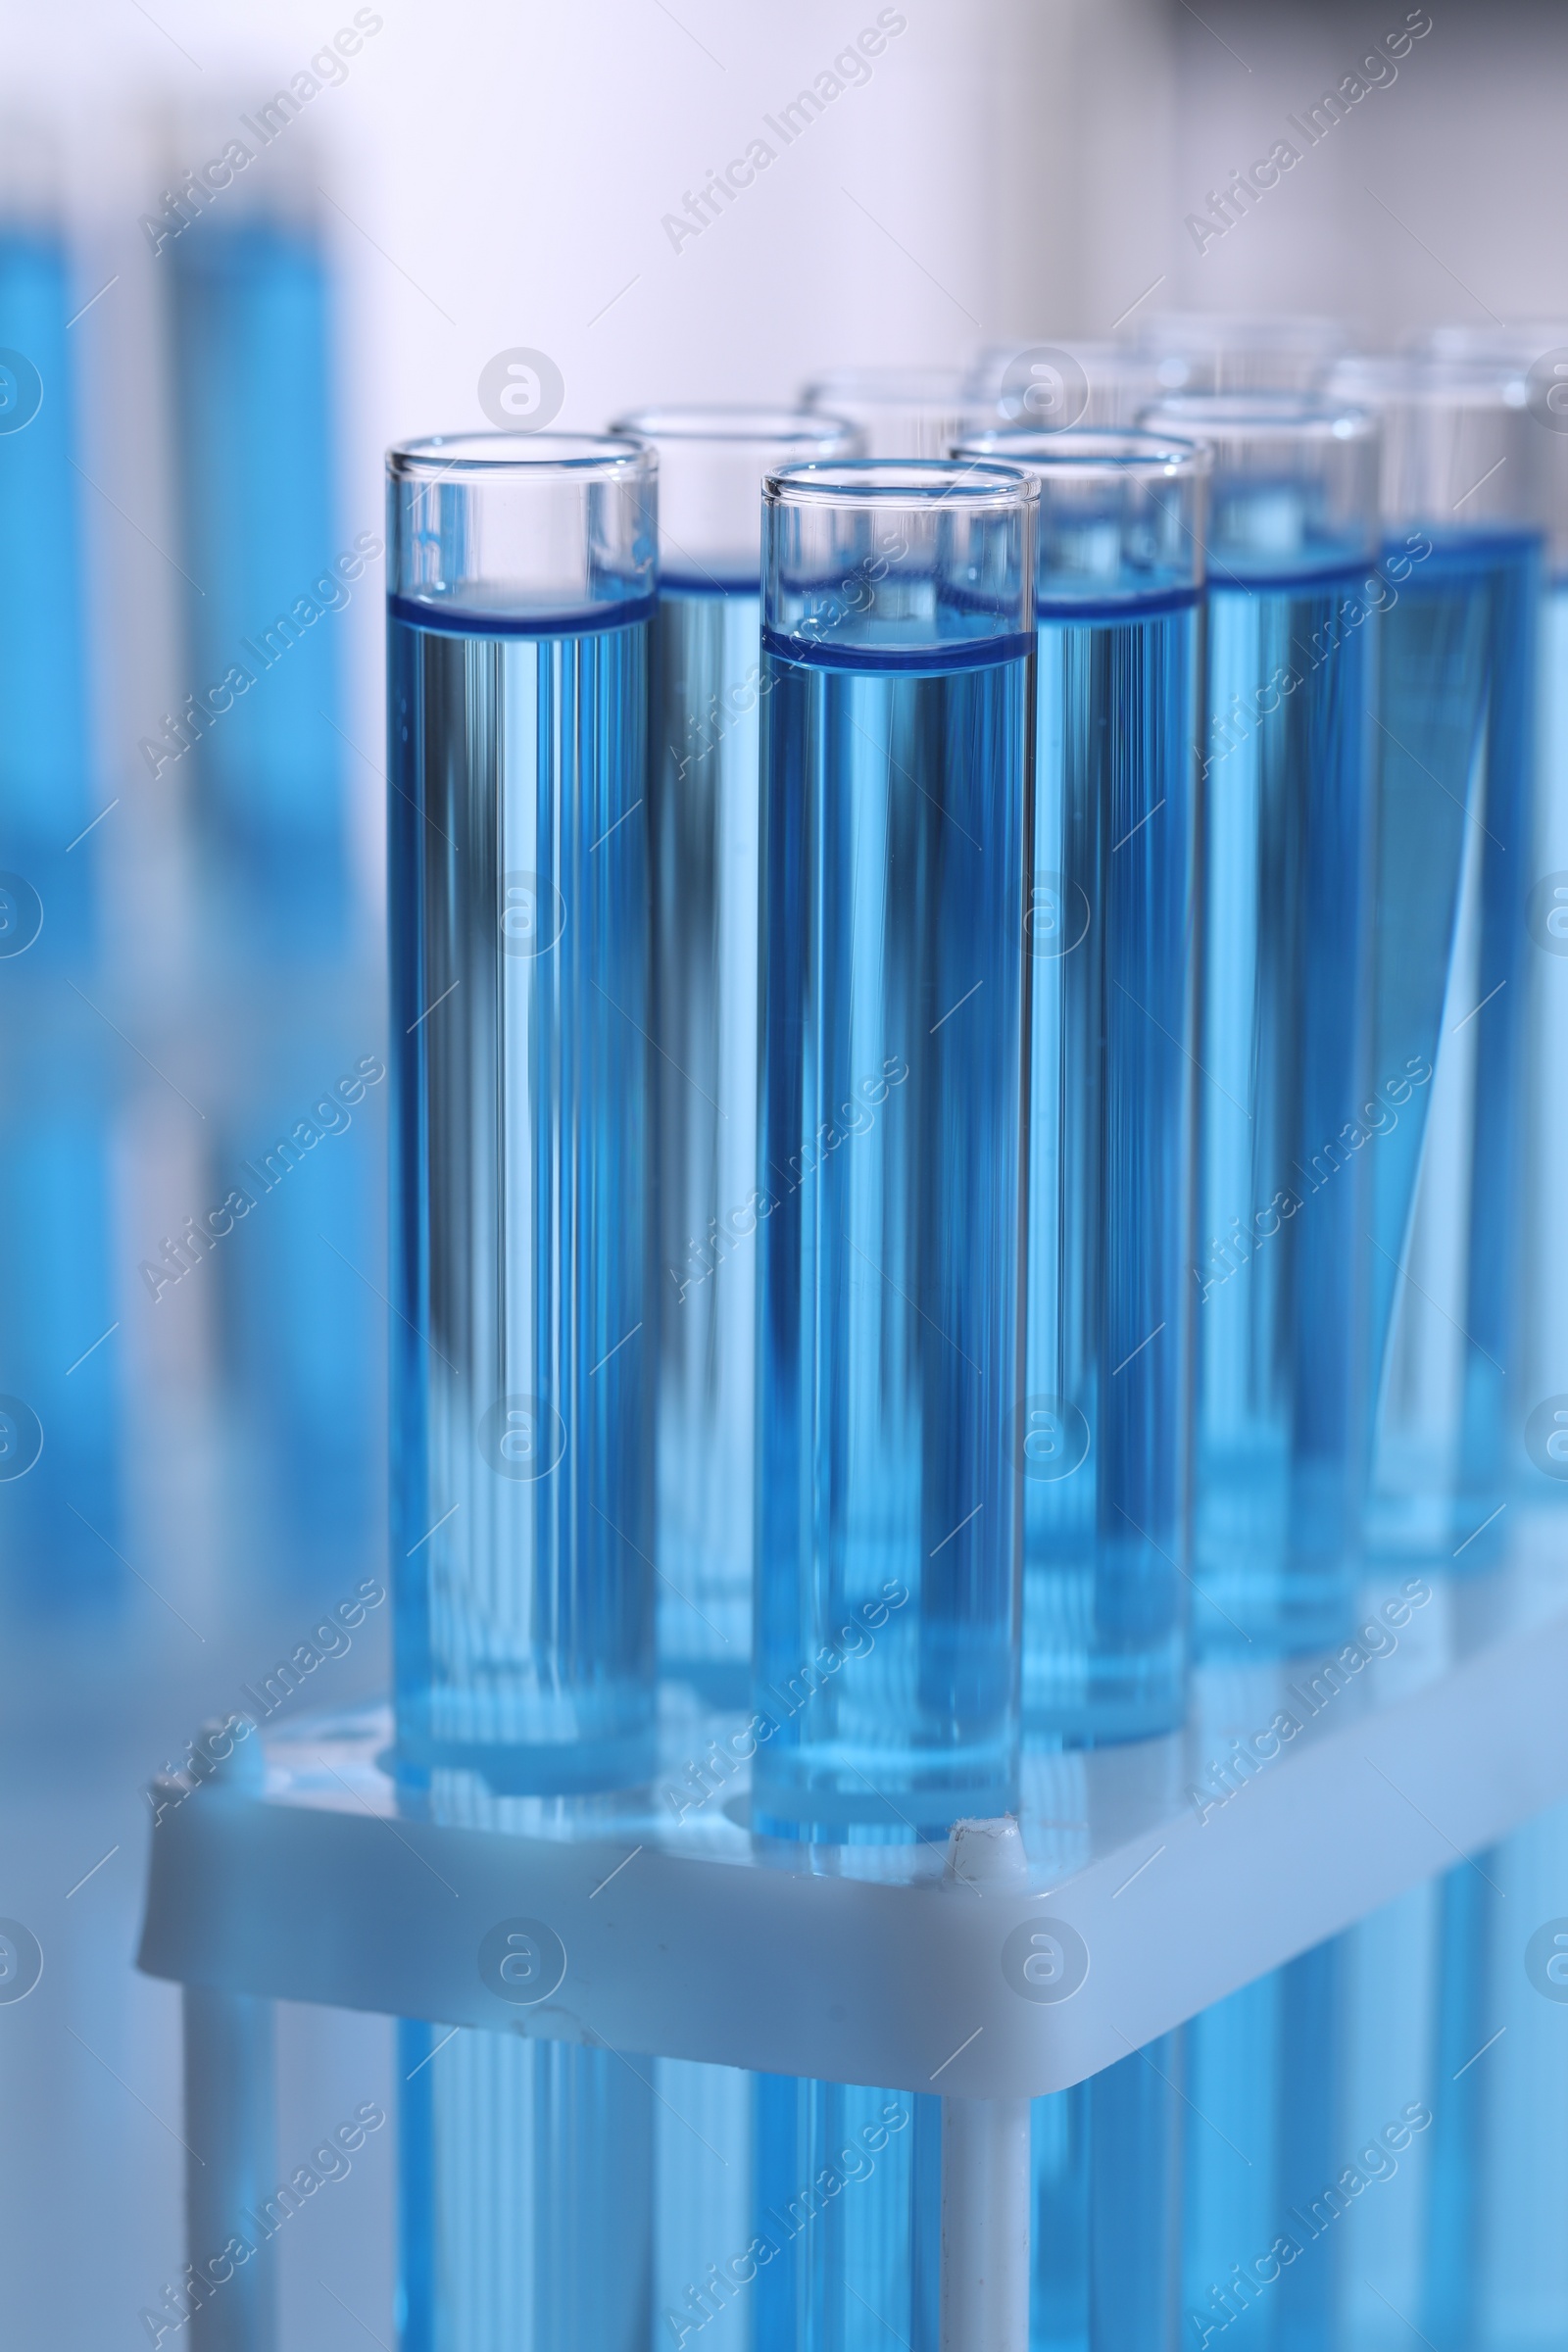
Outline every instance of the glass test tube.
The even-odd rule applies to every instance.
[[[1310,393],[1322,385],[1346,346],[1345,330],[1337,320],[1307,316],[1158,312],[1139,317],[1129,330],[1129,346],[1156,369],[1162,394],[1283,392]]]
[[[1526,1424],[1517,1311],[1522,1040],[1542,543],[1529,521],[1531,422],[1516,370],[1398,359],[1346,363],[1337,381],[1382,418],[1384,573],[1396,592],[1381,621],[1378,735],[1378,889],[1374,992],[1378,1077],[1407,1069],[1418,1085],[1418,1113],[1378,1144],[1373,1169],[1373,1375],[1378,1387],[1368,1531],[1375,1556],[1480,1569],[1500,1552],[1510,1458]]]
[[[1202,1649],[1259,1641],[1293,1650],[1330,1641],[1353,1593],[1363,1454],[1365,1249],[1357,1120],[1391,1125],[1396,1112],[1371,1101],[1365,1011],[1373,840],[1368,774],[1373,636],[1377,434],[1367,416],[1291,395],[1236,394],[1172,399],[1150,420],[1160,429],[1200,434],[1215,448],[1208,586],[1208,712],[1204,750],[1204,974],[1199,1043],[1199,1246],[1190,1279],[1197,1329],[1196,1640]]]
[[[553,1818],[563,1796],[644,1781],[652,1768],[654,1500],[648,1002],[647,646],[655,574],[655,455],[626,439],[471,435],[406,445],[390,456],[389,781],[394,1101],[393,1538],[399,1770],[407,1806],[488,1830]],[[470,2031],[439,2058],[431,2028],[405,2025],[401,2155],[403,2341],[425,2352],[510,2352],[516,2344],[630,2344],[648,2337],[654,2094],[612,2052]]]
[[[393,1437],[399,1758],[414,1771],[468,1767],[500,1793],[614,1788],[642,1780],[651,1765],[654,1524],[649,1203],[648,883],[645,696],[654,570],[654,453],[627,440],[472,435],[409,444],[391,456],[390,880],[395,1102]]]
[[[177,453],[184,564],[194,584],[187,597],[187,643],[192,688],[164,743],[174,754],[181,736],[195,744],[216,939],[227,947],[327,958],[343,952],[348,916],[338,616],[381,550],[373,532],[343,538],[335,509],[329,280],[318,227],[299,203],[274,212],[247,202],[242,191],[181,231],[164,266],[173,270],[175,373],[181,404]]]
[[[1523,1122],[1518,1261],[1520,1406],[1511,1431],[1523,1500],[1554,1507],[1568,1502],[1568,1250],[1559,1209],[1560,1172],[1568,1153],[1568,1102],[1558,1076],[1568,1059],[1568,321],[1539,320],[1508,328],[1438,328],[1426,340],[1433,357],[1503,367],[1523,393],[1531,423],[1525,432],[1533,515],[1544,526],[1546,560],[1540,643],[1540,728],[1526,899],[1526,994],[1520,1098]]]
[[[1130,427],[1162,388],[1154,362],[1128,345],[1043,336],[1025,344],[1013,342],[989,345],[977,356],[968,380],[971,411],[990,414],[995,428],[1057,432],[1079,427]]]
[[[1034,864],[1029,927],[1032,974],[1027,1373],[1020,1430],[1025,1521],[1024,1714],[1026,1733],[1084,1742],[1152,1736],[1179,1720],[1184,1690],[1185,1617],[1181,1582],[1188,1556],[1194,1107],[1192,1071],[1198,973],[1196,760],[1205,452],[1145,434],[1087,429],[1059,434],[1001,432],[960,443],[957,456],[1003,458],[1027,466],[1040,482]]]
[[[993,422],[987,403],[978,404],[986,413],[980,416],[967,370],[956,367],[876,365],[834,369],[808,383],[800,395],[803,406],[848,420],[858,432],[863,453],[873,459],[942,460],[952,444],[972,423]]]
[[[86,976],[97,946],[93,890],[95,790],[91,755],[74,365],[72,261],[55,210],[56,160],[48,140],[24,121],[10,121],[0,144],[0,955],[6,1051],[0,1102],[0,1276],[8,1305],[0,1347],[0,1544],[5,1603],[40,1610],[98,1607],[122,1597],[122,1449],[118,1398],[122,1354],[114,1296],[114,1087],[93,1031],[101,1026],[66,978]]]
[[[1029,970],[1023,928],[1031,851],[1034,481],[1005,465],[848,462],[781,469],[767,481],[763,530],[763,736],[761,1175],[756,1707],[773,1725],[754,1767],[759,1817],[781,1834],[896,1838],[1012,1805],[1016,1772],[1021,1481],[1006,1423],[1019,1396]]]
[[[1559,1078],[1568,1061],[1568,325],[1558,324],[1518,354],[1529,366],[1535,512],[1546,528],[1546,567],[1541,639],[1541,711],[1527,917],[1529,949],[1528,1043],[1521,1085],[1525,1123],[1519,1263],[1524,1493],[1536,1503],[1568,1504],[1568,1246],[1560,1207],[1561,1172],[1568,1160],[1568,1100]]]
[[[1323,2191],[1342,2178],[1351,2127],[1344,2094],[1348,1936],[1318,1945],[1199,2014],[1182,2032],[1179,2069],[1187,2089],[1182,2121],[1182,2343],[1232,2328],[1239,2345],[1286,2344],[1302,2352],[1328,2352],[1347,2339],[1338,2323],[1347,2249],[1328,2228],[1336,2210]]]
[[[0,704],[7,716],[0,746],[0,955],[28,953],[29,969],[88,956],[92,943],[91,862],[97,844],[79,838],[92,818],[82,569],[72,348],[66,333],[74,305],[68,253],[59,229],[31,207],[0,221]]]
[[[770,466],[855,453],[856,435],[839,420],[809,412],[691,407],[643,410],[613,426],[657,450],[660,469],[661,581],[651,653],[650,827],[653,866],[654,1078],[658,1140],[658,1613],[661,1667],[695,1684],[709,1704],[743,1705],[751,1678],[758,1192],[759,782],[760,712],[760,482]]]

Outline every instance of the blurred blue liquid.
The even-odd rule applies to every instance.
[[[85,1054],[87,1089],[47,1080],[12,1089],[0,1157],[0,1592],[26,1608],[67,1610],[120,1594],[124,1585],[121,1500],[120,1311],[111,1254],[112,1200],[111,1129],[101,1066]],[[67,1033],[56,1038],[57,1051],[82,1045]]]
[[[1090,2341],[1090,2274],[1091,2193],[1089,2086],[1086,2082],[1031,2102],[1032,2202],[1031,2352],[1086,2352]]]
[[[267,1073],[269,1090],[220,1141],[215,1191],[234,1220],[217,1256],[226,1379],[237,1429],[244,1433],[251,1523],[265,1531],[267,1555],[275,1573],[303,1577],[375,1548],[384,1518],[373,1480],[381,1465],[381,1398],[374,1380],[382,1364],[384,1250],[378,1214],[386,1067],[378,1054],[355,1054],[341,1038],[297,1039],[289,1049],[291,1091],[276,1091],[276,1062]]]
[[[665,580],[654,628],[652,766],[659,1194],[659,1647],[663,1668],[693,1679],[712,1705],[741,1705],[750,1681],[751,1653],[758,1191],[758,1090],[760,601],[755,591],[712,592]]]
[[[915,1826],[1009,1808],[1016,1742],[1018,1474],[1004,1422],[1017,1387],[1022,1071],[1027,1006],[1021,922],[1030,827],[1020,784],[1029,748],[1029,661],[979,645],[951,658],[856,652],[854,668],[767,652],[763,784],[763,1016],[756,1703],[778,1727],[758,1754],[758,1805],[780,1833],[906,1838]]]
[[[1187,2340],[1172,2330],[1172,2315],[1177,2282],[1181,2203],[1179,2037],[1167,2034],[1070,2089],[1033,2101],[1031,2122],[1032,2216],[1031,2352],[1161,2352]]]
[[[1081,1740],[1147,1737],[1169,1728],[1180,1716],[1184,1655],[1181,1570],[1187,1555],[1187,1373],[1191,1329],[1192,1091],[1190,1043],[1196,970],[1194,743],[1198,609],[1196,593],[1175,591],[1089,611],[1040,605],[1034,878],[1029,929],[1033,970],[1027,1368],[1022,1437],[1025,1548],[1025,1728]]]
[[[1344,2057],[1343,1938],[1318,1946],[1206,2010],[1184,2029],[1181,2344],[1194,2346],[1219,2335],[1239,2352],[1289,2346],[1289,2352],[1331,2352],[1343,2340],[1337,2327],[1344,2232],[1330,2226],[1348,2202],[1340,2181],[1348,2157],[1339,2085]]]
[[[179,236],[166,265],[174,270],[174,372],[181,405],[177,452],[187,615],[185,700],[153,752],[158,765],[193,742],[202,811],[211,938],[227,955],[328,958],[343,952],[349,925],[341,722],[342,611],[380,541],[371,533],[343,538],[335,508],[329,282],[318,234],[292,222],[259,216],[229,221],[204,217]]]
[[[1408,1072],[1420,1091],[1374,1156],[1372,1232],[1373,1369],[1381,1374],[1368,1539],[1378,1556],[1482,1568],[1497,1555],[1504,1534],[1498,1520],[1529,1399],[1521,1397],[1517,1305],[1523,1066],[1521,1051],[1534,743],[1540,543],[1520,533],[1432,534],[1432,554],[1411,569],[1381,626],[1375,1053],[1378,1073]]]
[[[93,816],[87,671],[73,358],[67,332],[73,307],[69,262],[62,242],[46,232],[0,226],[0,882],[8,906],[15,892],[3,877],[17,875],[37,898],[22,916],[0,915],[0,953],[43,916],[29,952],[33,965],[84,958],[93,945],[92,843],[71,847]]]
[[[639,2072],[612,2051],[468,2030],[440,2050],[441,2033],[426,2026],[405,2023],[399,2028],[401,2104],[399,2342],[404,2352],[642,2352],[660,2336],[649,2332],[651,2180],[654,2099]]]
[[[1530,894],[1527,904],[1530,1017],[1528,1062],[1521,1089],[1526,1112],[1525,1225],[1518,1267],[1524,1361],[1523,1494],[1537,1505],[1568,1506],[1568,1250],[1561,1211],[1561,1169],[1568,1164],[1568,1094],[1558,1081],[1568,1061],[1568,584],[1558,575],[1544,598],[1542,644],[1542,722]]]
[[[1348,571],[1210,586],[1203,1008],[1199,1051],[1202,1106],[1197,1294],[1199,1382],[1196,1636],[1206,1648],[1260,1639],[1294,1651],[1331,1641],[1353,1596],[1365,1445],[1365,1144],[1398,1117],[1377,1092],[1385,1078],[1411,1097],[1402,1062],[1366,1070],[1366,961],[1372,842],[1368,764],[1377,582]]]
[[[754,2237],[767,2253],[750,2289],[751,2352],[875,2352],[892,2341],[914,2352],[937,2352],[937,2299],[941,2203],[941,2106],[937,2097],[757,2075],[754,2113]],[[729,2341],[737,2347],[749,2340],[736,2329]]]
[[[1429,2017],[1434,2123],[1423,2232],[1424,2276],[1416,2321],[1438,2352],[1512,2352],[1512,2347],[1568,2341],[1568,2247],[1558,2221],[1568,2189],[1568,2152],[1561,2126],[1568,2079],[1568,1811],[1559,1805],[1441,1879],[1430,1897],[1435,1936]]]
[[[394,608],[390,636],[390,883],[395,1070],[393,1280],[393,1557],[398,1579],[397,1680],[400,1753],[412,1770],[466,1765],[499,1791],[626,1786],[651,1766],[654,1501],[648,1034],[649,881],[645,772],[646,622],[551,635],[419,625],[410,605]]]

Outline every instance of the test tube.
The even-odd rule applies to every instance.
[[[821,414],[750,408],[672,407],[635,412],[612,428],[650,443],[660,465],[661,580],[651,652],[650,840],[653,864],[653,1021],[658,1147],[658,1612],[661,1670],[692,1682],[710,1704],[743,1705],[751,1676],[758,1190],[759,778],[760,713],[760,482],[769,467],[792,460],[854,454],[853,428]]]
[[[349,912],[340,696],[342,612],[382,551],[377,532],[348,529],[336,511],[328,275],[319,228],[300,198],[265,207],[239,187],[181,230],[161,266],[172,271],[174,370],[181,411],[176,447],[186,596],[188,694],[148,740],[160,761],[194,744],[213,938],[225,952],[335,958],[346,945]]]
[[[995,428],[1057,432],[1082,427],[1129,427],[1162,390],[1155,362],[1126,344],[1042,336],[1028,343],[1011,342],[987,345],[978,356],[969,376],[970,407],[977,414],[991,412]]]
[[[601,1812],[653,1766],[654,1511],[648,993],[647,642],[654,604],[656,457],[634,441],[542,433],[414,441],[390,453],[389,835],[394,1073],[392,1551],[396,1592],[397,1765],[404,1807],[490,1831],[555,1818],[564,1797]],[[439,2352],[500,2352],[515,2343],[629,2343],[646,2328],[652,2220],[653,2091],[614,2052],[473,2032],[441,2052],[429,2027],[405,2026],[401,2244],[406,2340]]]
[[[390,466],[389,825],[394,1070],[393,1558],[397,1580],[398,1751],[410,1771],[468,1770],[499,1793],[615,1788],[644,1779],[651,1764],[654,1521],[650,1266],[646,682],[655,555],[655,455],[625,439],[544,434],[442,437],[395,448]]]
[[[1351,2124],[1345,2095],[1348,1936],[1323,1942],[1199,2014],[1182,2031],[1179,2070],[1186,2082],[1182,2120],[1182,2342],[1195,2342],[1236,2326],[1242,2345],[1268,2341],[1322,2352],[1348,2339],[1337,2320],[1346,2285],[1346,2247],[1330,2227],[1345,2201],[1342,2183]]]
[[[757,1817],[779,1835],[895,1838],[1011,1809],[1016,1777],[1021,1477],[1007,1423],[1019,1397],[1029,968],[1023,926],[1032,858],[1034,479],[1003,464],[844,462],[783,467],[766,481],[763,527],[762,1016],[757,1623]]]
[[[1541,639],[1540,729],[1532,818],[1532,859],[1527,879],[1525,1042],[1520,1091],[1524,1132],[1518,1211],[1519,1354],[1522,1372],[1521,1412],[1511,1417],[1521,1501],[1555,1507],[1568,1503],[1568,1256],[1559,1209],[1560,1171],[1568,1154],[1568,1106],[1557,1077],[1568,1058],[1568,321],[1540,320],[1513,327],[1433,329],[1425,344],[1432,356],[1471,365],[1492,363],[1509,372],[1515,399],[1522,390],[1531,422],[1525,433],[1532,510],[1545,530],[1545,572]]]
[[[121,1365],[111,1235],[114,1195],[113,1087],[95,1037],[102,1024],[65,981],[74,970],[97,996],[88,968],[97,948],[92,867],[97,846],[89,721],[73,322],[78,297],[55,200],[56,163],[47,140],[24,121],[7,121],[0,136],[0,959],[6,1049],[0,1128],[0,1278],[8,1303],[0,1350],[0,1540],[6,1602],[46,1611],[101,1606],[123,1595],[121,1447],[116,1403]]]
[[[1375,1557],[1479,1569],[1500,1553],[1513,1446],[1527,1416],[1518,1354],[1518,1190],[1522,1143],[1522,1034],[1542,546],[1530,517],[1530,419],[1516,369],[1396,358],[1347,362],[1335,381],[1382,418],[1383,571],[1394,593],[1381,622],[1378,732],[1378,884],[1374,1000],[1378,1082],[1408,1071],[1420,1109],[1378,1143],[1373,1162],[1373,1374],[1378,1383],[1368,1535]]]
[[[1335,319],[1299,315],[1159,312],[1140,316],[1129,329],[1129,345],[1156,369],[1162,394],[1283,392],[1309,393],[1321,387],[1346,347],[1345,329]]]
[[[804,385],[800,398],[804,406],[849,421],[859,434],[863,454],[873,459],[940,461],[970,422],[992,422],[990,415],[977,416],[977,402],[966,370],[958,367],[885,364],[845,368],[826,372]]]
[[[1039,481],[1035,822],[1030,937],[1032,983],[1027,1374],[1019,1437],[1025,1498],[1024,1720],[1027,1734],[1080,1742],[1152,1736],[1180,1719],[1186,1660],[1182,1580],[1188,1561],[1195,1022],[1197,1007],[1197,740],[1205,451],[1145,433],[1085,429],[1057,434],[1004,431],[960,442],[956,455],[1024,464]]]
[[[1523,1439],[1522,1487],[1528,1499],[1559,1508],[1568,1503],[1568,1245],[1560,1212],[1561,1170],[1568,1161],[1568,1105],[1558,1075],[1568,1063],[1568,322],[1533,331],[1517,357],[1526,367],[1535,512],[1546,528],[1542,639],[1540,728],[1527,907],[1528,1039],[1521,1088],[1525,1131],[1520,1212],[1519,1291],[1522,1413],[1515,1413],[1515,1444]]]
[[[217,1166],[232,1179],[223,1246],[213,1254],[224,1368],[241,1428],[253,1502],[247,1512],[271,1577],[306,1581],[366,1552],[381,1557],[384,1456],[380,1443],[385,1309],[368,1284],[385,1252],[377,1209],[385,1146],[381,1119],[386,1062],[362,1049],[381,1032],[381,1019],[360,1006],[360,1029],[312,1030],[309,1040],[245,1037],[243,1102],[219,1125]]]
[[[16,184],[17,126],[8,124],[0,193],[0,705],[7,713],[0,754],[0,956],[29,954],[29,970],[91,954],[93,915],[90,866],[97,843],[80,837],[93,818],[84,607],[73,351],[68,331],[75,302],[68,248],[40,185]],[[36,177],[48,173],[39,156]]]
[[[1376,544],[1376,426],[1362,414],[1287,393],[1174,398],[1150,417],[1152,428],[1201,435],[1215,450],[1208,556],[1208,713],[1204,751],[1204,976],[1199,1043],[1199,1247],[1189,1278],[1197,1326],[1196,1639],[1204,1649],[1261,1642],[1293,1650],[1330,1641],[1353,1593],[1364,1434],[1364,1159],[1349,1147],[1358,1119],[1372,1119],[1364,1019],[1373,840],[1368,773]]]

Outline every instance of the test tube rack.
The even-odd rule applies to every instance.
[[[191,2229],[207,2244],[264,2172],[271,2001],[288,1999],[944,2098],[942,2352],[1027,2352],[1029,2099],[1079,2082],[1568,1796],[1568,1599],[1548,1539],[1485,1578],[1368,1589],[1357,1622],[1368,1634],[1311,1659],[1200,1669],[1187,1726],[1166,1740],[1028,1757],[1017,1819],[958,1825],[947,1841],[823,1848],[752,1836],[744,1766],[716,1767],[749,1719],[665,1709],[662,1777],[649,1789],[559,1805],[534,1833],[447,1826],[409,1817],[389,1771],[390,1712],[305,1719],[268,1740],[244,1740],[209,1778],[155,1783],[155,1836],[140,1967],[186,1987],[188,2138],[223,2152],[228,2177],[191,2182]],[[214,2302],[201,2352],[271,2352],[264,2304],[255,2295]]]

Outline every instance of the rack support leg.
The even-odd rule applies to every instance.
[[[189,2352],[275,2352],[275,2277],[261,2205],[276,2191],[272,2002],[187,1985],[183,1992],[184,2109],[186,2160],[187,2295],[193,2306],[189,2321]]]
[[[1030,2219],[1030,2101],[949,2098],[943,2101],[940,2307],[940,2352],[1029,2352]]]

